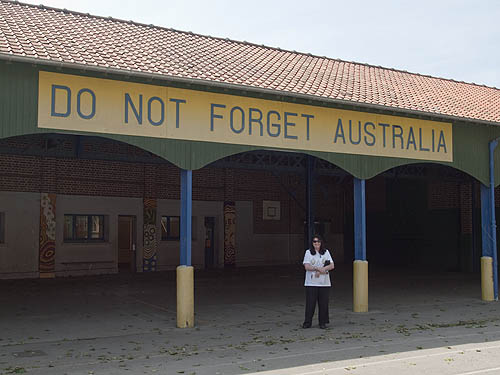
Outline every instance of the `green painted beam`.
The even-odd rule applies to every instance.
[[[37,128],[38,72],[42,67],[28,64],[0,62],[0,138],[5,138],[40,133],[55,133],[49,130]],[[128,143],[153,153],[186,170],[196,170],[224,157],[239,153],[261,149],[263,147],[213,143],[118,135],[103,135],[103,137]],[[474,177],[486,185],[489,181],[488,162],[488,141],[500,136],[500,126],[458,122],[453,122],[453,139],[454,161],[450,163],[440,163],[460,170]],[[414,163],[422,163],[422,160],[383,157],[321,152],[304,152],[291,149],[286,151],[305,153],[325,160],[343,169],[357,178],[368,179],[394,167]],[[101,78],[116,79],[121,77],[113,77],[86,72],[79,72],[44,68],[42,69],[71,74],[77,74]],[[495,182],[500,184],[500,155],[497,151],[495,158]],[[165,82],[140,81],[137,77],[129,81],[151,84],[165,85]],[[59,133],[88,135],[96,137],[95,133],[59,131]],[[416,118],[426,118],[426,116],[412,113],[407,117]],[[354,106],[338,106],[338,108],[354,110]],[[393,110],[389,109],[377,113],[394,114]],[[204,90],[209,88],[191,86],[186,88]],[[225,94],[243,94],[224,91]],[[308,106],[320,103],[308,102]],[[428,119],[437,120],[429,115]],[[222,89],[213,89],[215,93]],[[264,98],[276,100],[276,97]],[[255,97],[255,93],[247,94]],[[289,97],[281,100],[291,100]]]

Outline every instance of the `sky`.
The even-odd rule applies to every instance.
[[[380,0],[374,1],[306,0],[253,0],[249,1],[229,0],[166,0],[162,1],[146,0],[20,0],[25,2],[67,9],[102,16],[106,16],[214,36],[249,42],[351,61],[490,86],[500,88],[500,0]]]

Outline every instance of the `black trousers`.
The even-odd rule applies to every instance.
[[[319,311],[318,316],[320,325],[327,324],[329,323],[329,295],[330,287],[318,287],[306,286],[306,298],[305,319],[304,323],[311,325],[315,310],[316,304],[318,304],[318,309]]]

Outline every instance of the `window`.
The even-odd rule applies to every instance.
[[[64,215],[64,242],[101,242],[105,240],[104,233],[104,215]]]
[[[163,241],[168,240],[180,240],[180,216],[162,216],[161,223],[161,232],[162,234],[161,238]],[[196,228],[196,222],[195,217],[192,217],[192,240],[195,240]]]
[[[161,223],[162,240],[180,240],[180,216],[162,216]]]

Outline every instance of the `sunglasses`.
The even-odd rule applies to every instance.
[[[314,240],[311,242],[316,243],[321,243],[321,241],[319,240]]]

